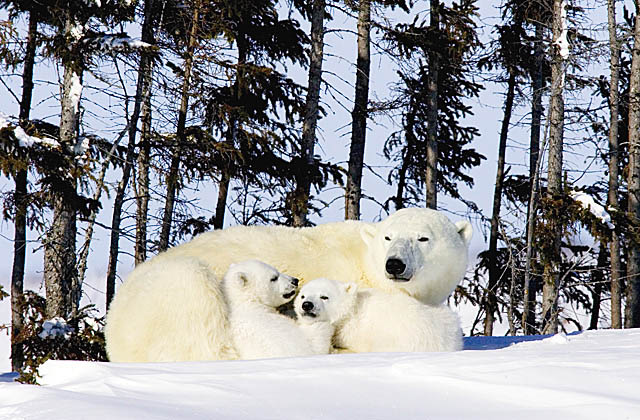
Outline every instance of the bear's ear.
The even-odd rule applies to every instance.
[[[363,223],[361,227],[360,228],[360,233],[362,238],[366,245],[369,245],[372,240],[375,236],[377,232],[377,230],[375,226],[371,224],[367,223]]]
[[[236,272],[234,276],[234,280],[239,287],[244,287],[246,286],[248,282],[248,278],[246,274],[246,273],[239,271],[237,272]]]
[[[352,295],[356,294],[358,290],[358,284],[353,282],[349,282],[345,284],[344,289],[347,294]]]
[[[472,237],[473,233],[473,229],[469,221],[463,220],[464,221],[459,221],[455,224],[458,232],[461,237],[466,245],[468,246]]]

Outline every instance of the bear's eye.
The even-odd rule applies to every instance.
[[[386,236],[383,238],[387,241],[390,241],[392,239],[388,236]]]
[[[421,242],[425,242],[429,241],[429,238],[427,237],[420,237],[418,240]]]
[[[302,294],[300,298],[303,299],[306,297],[303,295]]]
[[[269,280],[272,282],[276,282],[278,280],[279,276],[275,276]]]
[[[320,298],[323,300],[327,300],[330,299],[326,296],[321,296]]]

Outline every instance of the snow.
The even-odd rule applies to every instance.
[[[44,321],[43,326],[43,331],[38,334],[41,339],[49,338],[62,337],[69,338],[73,330],[62,317],[55,317],[51,319]]]
[[[90,146],[90,139],[87,137],[79,137],[77,142],[74,146],[74,154],[77,155],[84,155],[88,150]]]
[[[81,95],[83,87],[82,83],[78,74],[73,70],[71,77],[69,91],[69,99],[72,106],[76,114],[79,112],[79,107]]]
[[[113,35],[104,35],[98,42],[98,49],[105,51],[121,51],[127,49],[135,49],[152,48],[153,46],[151,44],[125,36]]]
[[[19,125],[14,128],[14,134],[18,141],[20,147],[28,148],[37,145],[46,145],[52,147],[59,147],[58,142],[53,139],[47,138],[42,138],[33,136],[29,136]]]
[[[41,368],[43,387],[11,383],[10,375],[0,376],[0,418],[15,419],[177,419],[377,419],[457,419],[461,418],[526,419],[552,418],[557,419],[634,419],[640,411],[640,329],[624,330],[599,330],[567,335],[516,337],[475,337],[466,339],[464,351],[452,353],[408,353],[348,354],[250,361],[129,364],[65,361],[48,361]]]
[[[70,36],[76,40],[79,40],[83,36],[86,31],[86,28],[78,23],[74,23],[71,27],[69,31]]]
[[[572,191],[570,195],[572,199],[580,203],[582,207],[588,210],[597,218],[606,224],[610,224],[611,218],[609,214],[604,207],[596,202],[593,197],[583,192],[577,191]]]
[[[567,9],[566,0],[563,0],[560,5],[561,11],[561,32],[560,36],[556,39],[554,43],[559,49],[559,54],[563,60],[568,60],[570,51],[568,37]]]

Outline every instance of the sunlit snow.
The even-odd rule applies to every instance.
[[[602,330],[549,337],[467,337],[464,351],[452,353],[349,354],[249,361],[131,364],[61,361],[46,361],[41,370],[43,387],[10,383],[11,375],[4,375],[4,382],[0,382],[0,418],[7,419],[177,419],[349,419],[403,419],[638,419],[640,405],[640,329],[625,330]]]
[[[595,217],[599,219],[604,223],[608,224],[611,222],[611,218],[609,214],[605,208],[601,205],[596,202],[593,197],[583,192],[579,191],[572,191],[570,195],[572,199],[580,203],[582,207],[590,211]]]
[[[136,40],[129,37],[116,36],[112,35],[105,35],[99,40],[98,45],[99,49],[107,51],[119,51],[127,48],[134,49],[152,48],[151,44],[144,42],[140,40]]]
[[[568,32],[567,9],[567,3],[563,0],[560,5],[561,11],[561,33],[559,37],[554,42],[559,49],[559,53],[562,59],[565,60],[569,59],[570,49],[568,39]]]

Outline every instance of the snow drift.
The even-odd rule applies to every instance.
[[[603,330],[548,337],[467,337],[464,351],[451,353],[382,353],[334,355],[249,361],[129,364],[63,361],[48,361],[41,369],[43,387],[10,383],[11,375],[3,375],[4,382],[0,382],[0,418],[5,419],[238,419],[458,419],[462,418],[521,419],[553,418],[558,419],[631,419],[640,416],[640,330]]]

